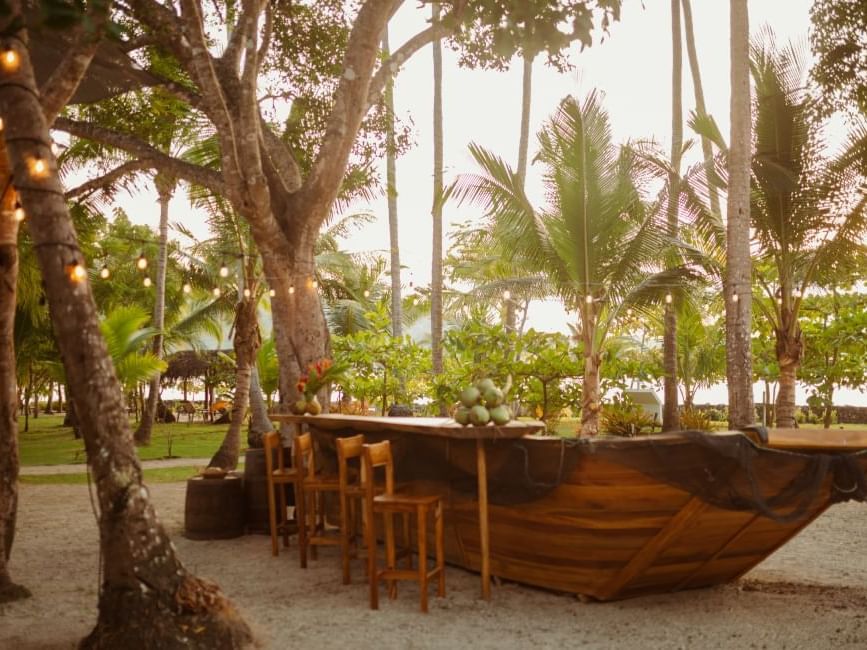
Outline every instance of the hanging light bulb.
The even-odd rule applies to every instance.
[[[627,308],[627,312],[626,310],[627,317],[632,317],[633,313],[633,309],[631,308]]]
[[[673,300],[673,297],[671,293],[667,293],[664,299],[666,304],[671,304]]]
[[[315,290],[316,289],[318,288],[318,281],[315,279],[313,279],[310,284],[311,288]]]
[[[369,298],[370,296],[370,291],[368,290],[364,290],[363,295],[365,298]]]
[[[79,262],[75,262],[67,266],[67,273],[71,281],[77,284],[85,280],[87,276],[85,267]]]
[[[507,301],[509,301],[511,298],[511,294],[509,290],[505,290],[503,293],[503,299]]]
[[[270,289],[269,293],[270,297],[274,297],[276,296],[276,292],[274,289]],[[290,293],[293,293],[294,291],[294,287],[290,287]]]
[[[250,298],[251,296],[251,291],[248,287],[243,290],[243,294],[245,298]]]
[[[110,271],[106,264],[101,269],[99,274],[102,279],[108,279],[110,276]]]
[[[229,274],[229,270],[225,263],[223,261],[219,270],[219,276],[222,278],[226,278]]]
[[[290,295],[295,293],[295,289],[294,285],[291,285],[288,291]],[[276,294],[274,292],[272,289],[272,296]]]
[[[588,295],[586,296],[585,297],[585,301],[588,305],[592,304],[594,300],[592,295]]]
[[[781,306],[783,303],[783,299],[780,297],[776,299],[777,304]]]
[[[136,264],[137,268],[141,270],[145,270],[148,265],[148,261],[143,251],[137,260]]]
[[[143,278],[143,283],[144,287],[149,288],[152,284],[152,282],[149,276],[145,276],[144,280]]]
[[[2,130],[4,126],[4,123],[1,117],[0,120],[0,130]]]
[[[182,289],[183,293],[187,294],[191,293],[192,289],[191,285],[190,285],[189,281],[185,281],[182,286]]]
[[[739,301],[739,297],[737,293],[734,293],[732,296],[732,302],[736,303]]]
[[[23,208],[19,201],[15,201],[14,212],[13,212],[15,220],[20,223],[26,218],[26,213]]]
[[[5,71],[10,72],[14,72],[18,69],[20,60],[18,54],[14,49],[7,45],[3,50],[2,56],[0,60]]]
[[[220,297],[222,293],[220,288],[215,286],[212,292],[215,298],[216,297]]]

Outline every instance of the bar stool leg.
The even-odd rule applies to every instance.
[[[435,511],[435,529],[436,559],[438,570],[438,584],[437,597],[445,597],[444,553],[444,537],[443,508],[442,501],[438,501]]]
[[[383,515],[385,522],[386,547],[387,569],[393,571],[396,567],[396,558],[393,513],[384,511]],[[391,578],[388,582],[388,591],[390,600],[397,598],[397,582]]]
[[[295,517],[298,528],[298,540],[300,563],[301,568],[307,568],[307,521],[306,502],[307,496],[301,485],[296,482],[294,486],[296,507],[295,510]]]
[[[410,526],[410,520],[411,514],[406,512],[402,514],[403,524],[403,536],[404,548],[406,551],[406,568],[411,570],[413,566],[412,553],[412,544]]]
[[[372,505],[366,499],[364,508],[365,528],[365,538],[368,556],[367,565],[369,584],[369,596],[371,609],[378,610],[378,579],[376,563],[377,548],[376,544],[374,524],[374,519],[372,511]]]
[[[283,546],[289,548],[289,541],[288,522],[286,514],[287,507],[286,503],[285,484],[279,484],[276,488],[278,489],[279,505],[280,511],[279,522],[283,532]],[[272,489],[272,498],[273,496],[273,487]]]
[[[277,557],[278,553],[277,529],[276,506],[274,496],[273,487],[270,480],[265,484],[268,490],[269,523],[272,548],[272,555]]]
[[[343,585],[350,584],[351,579],[350,574],[350,543],[349,539],[350,533],[350,521],[351,517],[348,511],[347,496],[342,493],[339,494],[340,508],[340,533],[341,547],[342,563]]]
[[[427,538],[427,506],[418,505],[417,508],[417,524],[418,546],[419,559],[418,561],[420,600],[421,612],[428,613],[428,583],[426,550]]]

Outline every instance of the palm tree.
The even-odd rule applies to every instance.
[[[402,334],[401,293],[401,275],[398,228],[396,173],[396,162],[397,150],[395,130],[394,103],[394,79],[389,76],[383,96],[386,114],[386,165],[387,185],[386,189],[388,209],[390,261],[391,291],[391,309],[392,335],[399,338]],[[384,59],[390,58],[388,25],[383,32],[382,45]]]
[[[443,373],[442,343],[443,321],[443,281],[442,220],[444,196],[443,167],[443,125],[442,102],[442,60],[441,39],[436,39],[433,43],[434,100],[434,156],[432,222],[433,238],[432,255],[431,308],[431,332],[432,370],[435,377]],[[440,4],[435,1],[432,5],[432,21],[435,25],[439,22]],[[440,414],[445,415],[445,404],[440,404]]]
[[[157,334],[156,328],[144,326],[151,318],[141,307],[133,305],[114,309],[100,322],[100,328],[116,370],[117,377],[125,391],[129,391],[140,383],[147,381],[165,370],[166,363],[151,351],[145,351],[145,347]]]
[[[731,118],[730,141],[732,145],[728,161],[729,188],[727,210],[727,265],[724,287],[726,319],[727,380],[729,395],[729,427],[736,428],[751,425],[755,419],[752,390],[752,362],[750,340],[752,311],[750,239],[750,166],[751,126],[749,67],[749,28],[747,0],[730,0]]]
[[[518,174],[499,158],[473,144],[470,150],[484,174],[463,176],[455,187],[458,198],[478,202],[503,225],[504,248],[519,264],[535,267],[550,277],[553,287],[568,309],[576,311],[585,364],[582,400],[582,433],[592,435],[598,431],[601,400],[599,379],[603,348],[608,335],[627,307],[646,311],[660,302],[667,289],[681,299],[685,294],[685,282],[689,274],[686,268],[662,269],[658,252],[672,242],[654,216],[656,211],[641,200],[651,178],[647,167],[631,149],[613,145],[607,116],[594,92],[580,105],[573,97],[566,98],[538,136],[549,205],[538,211],[526,197]]]

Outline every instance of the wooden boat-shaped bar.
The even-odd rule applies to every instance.
[[[771,431],[768,440],[738,432],[714,433],[686,432],[630,439],[570,440],[538,435],[491,435],[485,442],[490,574],[521,583],[608,600],[719,584],[738,578],[779,548],[835,502],[867,498],[867,431]],[[328,463],[335,436],[363,433],[370,440],[392,439],[398,480],[421,492],[437,491],[446,498],[446,561],[476,571],[483,570],[479,500],[477,444],[472,428],[449,432],[442,419],[428,425],[425,418],[350,418],[343,416],[291,417],[292,421],[309,425]],[[445,433],[424,429],[443,425]]]

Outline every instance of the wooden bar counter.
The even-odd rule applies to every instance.
[[[383,439],[398,435],[414,435],[475,441],[478,500],[481,588],[483,599],[490,599],[490,532],[488,506],[488,486],[485,441],[516,439],[544,430],[544,423],[536,421],[514,421],[502,426],[462,426],[450,418],[353,416],[333,414],[315,416],[305,415],[273,414],[269,417],[275,422],[294,424],[298,432],[305,423],[312,431],[328,431],[346,435],[361,433]]]

